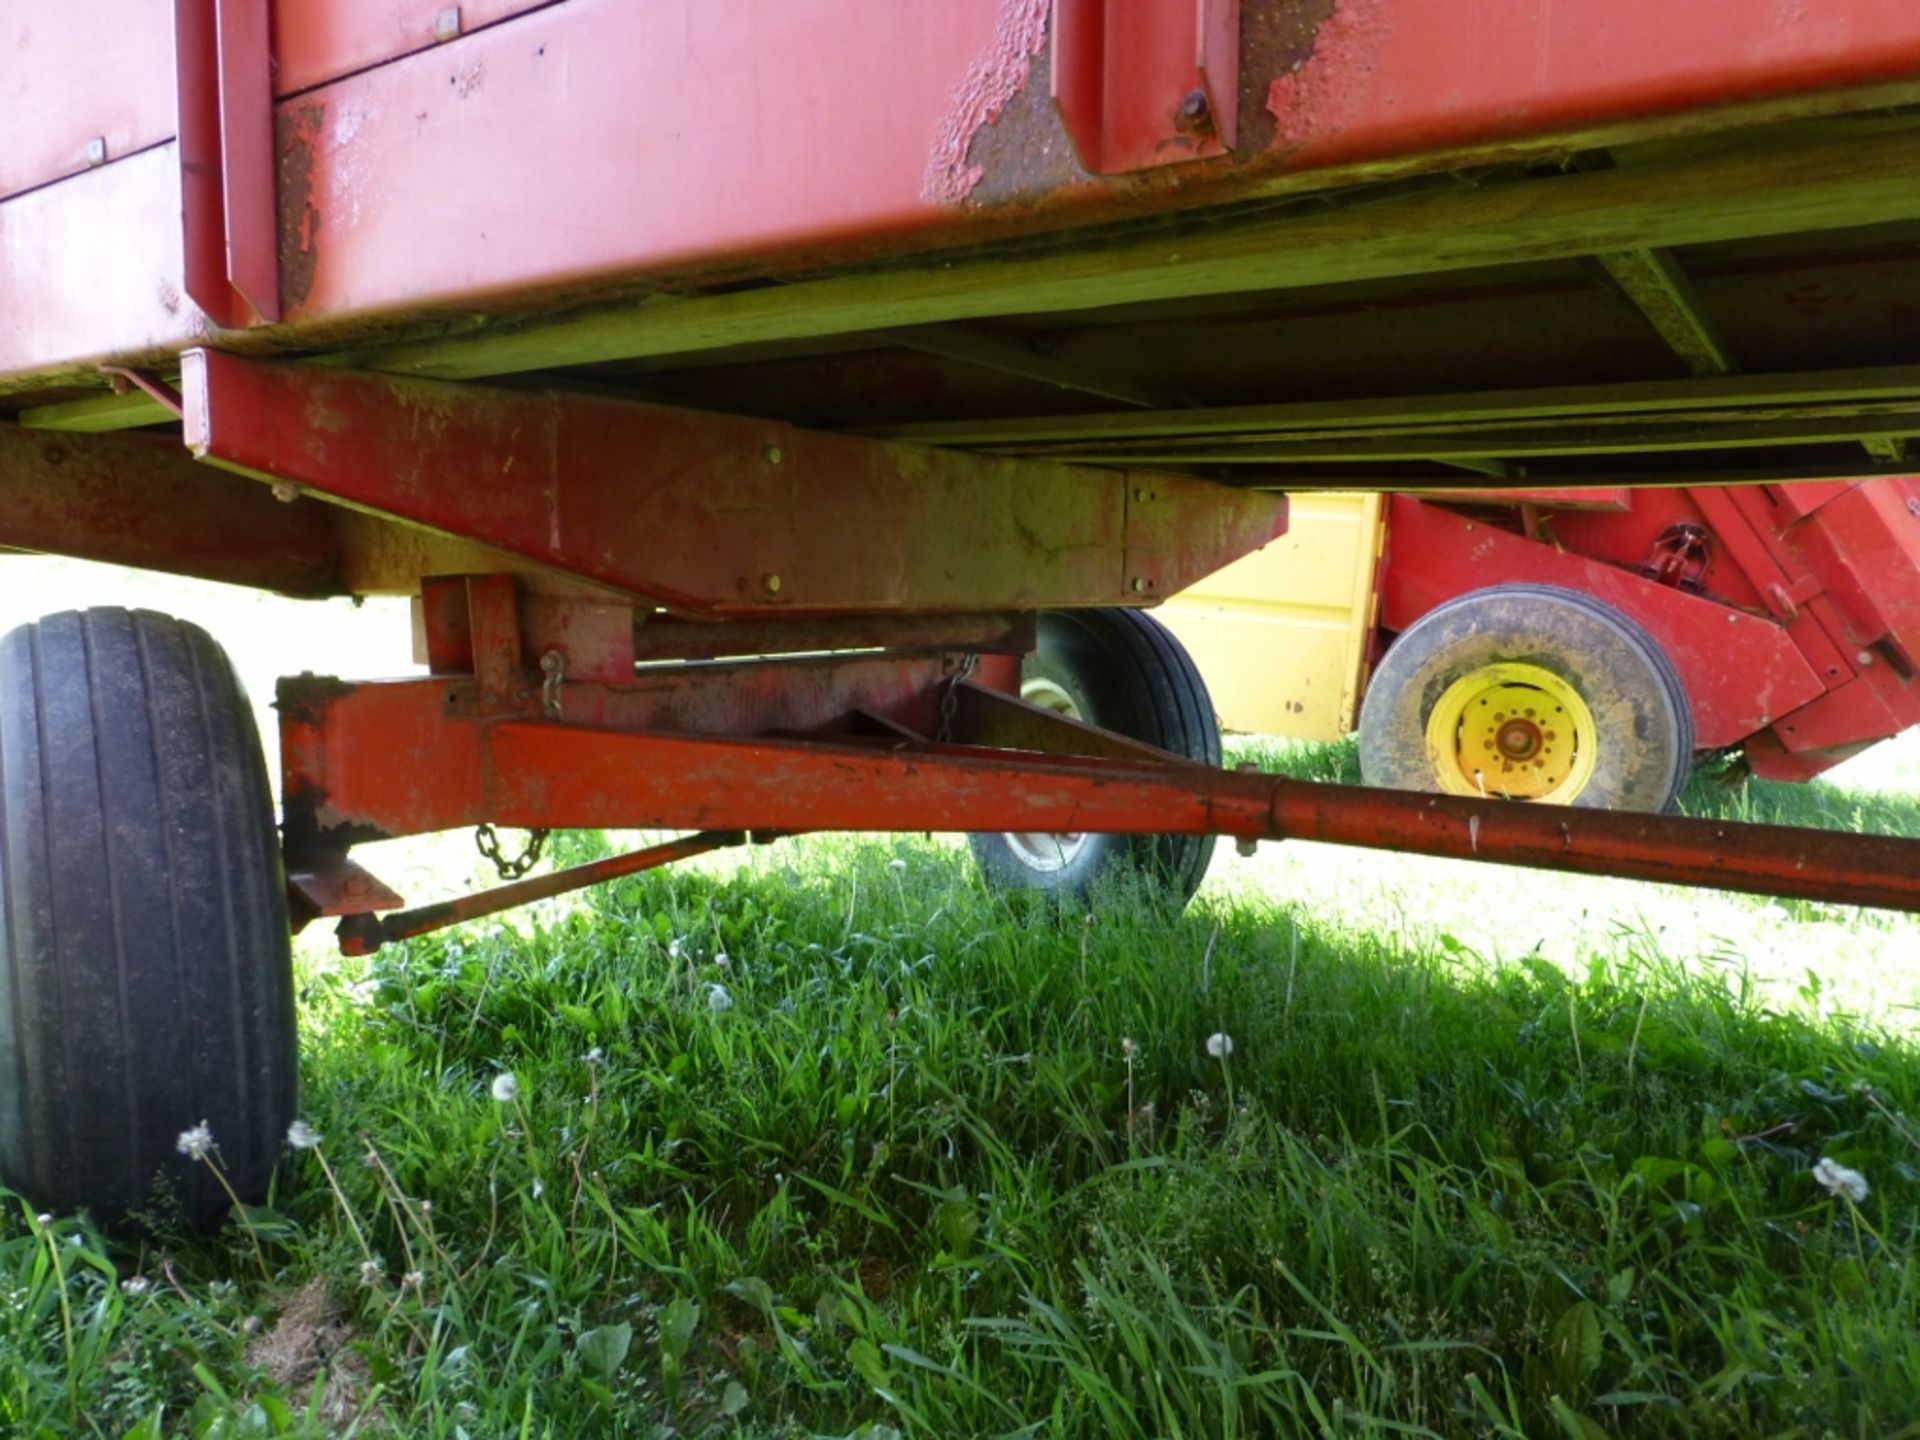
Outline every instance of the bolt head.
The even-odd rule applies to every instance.
[[[776,594],[781,590],[783,582],[781,576],[776,573],[769,573],[763,577],[762,582],[763,587],[769,594]]]
[[[784,457],[781,447],[774,445],[768,445],[763,452],[763,458],[768,465],[780,465]]]
[[[272,483],[271,492],[274,499],[284,504],[289,504],[300,498],[301,492],[299,485],[289,481],[280,480]]]
[[[105,163],[108,157],[105,137],[94,137],[87,142],[85,153],[86,161],[89,166],[98,166]]]
[[[453,6],[440,9],[434,15],[432,29],[434,41],[443,43],[456,38],[462,33],[462,24],[460,7]]]
[[[1142,593],[1151,588],[1152,581],[1145,577],[1134,577],[1131,582],[1131,589],[1136,593]]]
[[[1862,650],[1856,653],[1855,660],[1858,665],[1864,668],[1874,664],[1875,658],[1871,651]]]

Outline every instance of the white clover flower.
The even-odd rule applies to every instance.
[[[1206,1040],[1206,1048],[1209,1055],[1214,1058],[1223,1060],[1232,1054],[1234,1047],[1232,1037],[1224,1032],[1215,1032]]]
[[[1122,1037],[1121,1044],[1123,1054],[1128,1060],[1134,1059],[1138,1052],[1137,1043],[1130,1037]]]
[[[295,1149],[316,1149],[324,1138],[305,1119],[296,1119],[290,1124],[286,1136],[287,1144]]]
[[[177,1151],[195,1161],[204,1161],[213,1149],[213,1136],[208,1122],[203,1119],[199,1124],[179,1134],[176,1141]]]
[[[888,868],[894,875],[903,874],[907,867],[907,862],[902,858],[896,857],[888,861]]]
[[[520,1098],[520,1089],[517,1079],[511,1071],[502,1071],[494,1077],[491,1086],[491,1096],[496,1103],[511,1104]]]
[[[147,1293],[151,1287],[151,1281],[145,1276],[136,1275],[128,1278],[121,1283],[121,1288],[125,1294],[136,1297]]]
[[[706,998],[707,1006],[710,1012],[718,1013],[731,1009],[734,1002],[732,997],[725,987],[716,983],[710,983],[707,987]]]
[[[596,1066],[604,1061],[604,1053],[603,1048],[597,1045],[590,1048],[582,1057],[584,1063],[591,1067]]]
[[[35,1221],[36,1225],[44,1228],[52,1225],[55,1220],[55,1216],[49,1212],[43,1212],[35,1215]]]
[[[431,1200],[423,1199],[418,1202],[418,1209],[420,1214],[424,1217],[430,1217],[433,1212],[433,1208]]]
[[[1812,1173],[1814,1179],[1831,1194],[1842,1196],[1855,1204],[1862,1203],[1868,1195],[1870,1186],[1862,1174],[1829,1158],[1822,1158],[1814,1167]]]
[[[382,1265],[377,1260],[369,1259],[360,1264],[360,1282],[363,1287],[376,1288],[380,1285],[384,1274]]]
[[[402,1278],[401,1285],[403,1290],[415,1290],[423,1287],[425,1276],[423,1271],[417,1269],[406,1272]]]
[[[715,954],[713,961],[714,966],[723,970],[729,969],[731,964],[730,956],[724,950]]]
[[[682,957],[683,949],[681,938],[675,937],[670,940],[668,947],[668,954],[670,959],[678,960]]]

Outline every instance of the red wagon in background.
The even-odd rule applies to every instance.
[[[1899,474],[1919,423],[1919,12],[1903,0],[1516,3],[1507,0],[801,0],[781,5],[599,0],[180,0],[163,8],[78,0],[10,20],[0,119],[0,548],[113,560],[304,596],[411,594],[424,676],[387,682],[300,677],[283,683],[280,824],[232,673],[209,636],[156,615],[103,610],[52,616],[0,642],[0,1170],[36,1203],[125,1211],[165,1172],[203,1218],[225,1205],[170,1149],[174,1132],[207,1118],[243,1195],[265,1185],[295,1097],[288,925],[335,916],[351,949],[709,847],[817,829],[966,831],[1001,882],[1074,894],[1116,860],[1193,888],[1215,837],[1293,836],[1904,906],[1920,905],[1920,864],[1910,843],[1316,786],[1220,771],[1211,703],[1190,659],[1142,609],[1284,533],[1287,490],[1689,486]],[[351,858],[361,840],[455,827],[658,826],[691,837],[595,867],[413,912]],[[1022,667],[1059,692],[1048,706],[1017,698]]]
[[[1920,691],[1913,683],[1920,646],[1920,481],[1889,478],[1655,489],[1501,490],[1388,495],[1322,493],[1299,497],[1287,537],[1172,598],[1162,615],[1202,668],[1224,726],[1296,739],[1329,740],[1355,732],[1366,782],[1449,794],[1650,810],[1667,809],[1685,786],[1696,754],[1738,751],[1747,770],[1771,780],[1805,780],[1920,722]]]

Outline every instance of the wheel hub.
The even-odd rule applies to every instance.
[[[1434,779],[1445,793],[1570,804],[1591,779],[1597,758],[1598,735],[1590,709],[1570,682],[1540,665],[1496,663],[1476,668],[1449,685],[1431,712],[1427,729],[1428,753]]]
[[[1081,852],[1088,839],[1084,833],[1009,832],[1006,838],[1011,849],[1022,862],[1036,871],[1053,872],[1067,868]],[[1079,721],[1085,719],[1075,698],[1061,685],[1050,679],[1036,676],[1026,679],[1022,684],[1021,699],[1072,720]]]

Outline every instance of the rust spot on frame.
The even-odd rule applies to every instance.
[[[1370,69],[1379,38],[1389,25],[1378,0],[1313,0],[1310,8],[1321,9],[1304,50],[1287,65],[1269,72],[1274,76],[1260,106],[1247,105],[1241,113],[1270,127],[1269,144],[1288,152],[1316,137],[1342,128],[1353,112],[1355,79]]]
[[[971,66],[936,140],[923,193],[931,203],[988,206],[1036,201],[1077,183],[1096,183],[1083,167],[1050,94],[1051,0],[1003,0],[993,48]],[[1272,147],[1290,149],[1312,130],[1334,82],[1353,47],[1378,32],[1377,0],[1242,0],[1238,93],[1239,126],[1232,158],[1252,162]],[[1146,175],[1107,180],[1111,186],[1179,185],[1183,176]]]
[[[279,164],[278,209],[278,256],[283,302],[289,311],[302,307],[311,291],[317,265],[316,237],[321,217],[313,192],[316,149],[327,116],[324,104],[312,103],[292,107],[277,113],[275,146]]]

